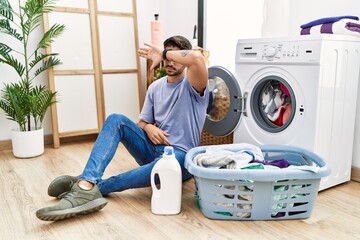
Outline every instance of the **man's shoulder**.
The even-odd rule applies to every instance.
[[[152,91],[153,89],[157,88],[165,83],[163,82],[166,82],[166,79],[164,79],[165,77],[158,79],[154,81],[149,85],[148,90],[148,91]]]

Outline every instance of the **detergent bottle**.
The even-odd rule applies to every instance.
[[[182,176],[180,164],[178,162],[175,157],[174,150],[172,146],[166,146],[162,157],[154,166],[151,173],[151,185],[152,189],[151,208],[153,214],[168,215],[176,214],[180,213],[181,209],[182,185]],[[155,185],[155,178],[157,175],[161,184]]]

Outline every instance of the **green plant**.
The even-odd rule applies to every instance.
[[[16,49],[0,41],[0,63],[6,64],[14,69],[20,78],[18,82],[5,83],[1,93],[0,108],[3,109],[8,119],[17,122],[21,131],[29,131],[41,128],[44,117],[49,107],[56,102],[56,97],[57,93],[50,90],[47,86],[41,85],[34,85],[33,80],[43,72],[61,63],[56,53],[47,54],[45,50],[55,38],[59,36],[65,30],[65,26],[60,24],[55,24],[47,31],[43,35],[34,48],[30,49],[29,39],[33,32],[40,27],[43,14],[51,12],[56,0],[28,0],[22,4],[23,1],[18,0],[18,7],[17,11],[12,7],[8,0],[0,0],[0,35],[5,34],[20,42],[21,49]]]
[[[155,76],[155,78],[156,80],[161,78],[165,76],[166,76],[166,71],[165,67],[161,66],[160,67],[156,69]]]

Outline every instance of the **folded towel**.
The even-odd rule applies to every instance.
[[[351,35],[360,36],[360,21],[345,19],[338,20],[340,21],[330,23],[326,23],[307,28],[302,29],[300,33],[302,35],[307,35],[312,34],[310,35],[319,34],[340,34]]]
[[[348,22],[345,27],[346,28],[351,31],[360,32],[360,23]]]
[[[346,16],[342,16],[330,17],[318,19],[302,25],[300,26],[302,29],[309,28],[314,26],[319,25],[326,23],[331,23],[339,21],[342,19],[347,19],[358,20],[360,19],[356,16],[344,15]]]

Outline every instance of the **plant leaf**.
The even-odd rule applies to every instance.
[[[30,107],[31,113],[35,121],[35,128],[37,129],[41,127],[43,120],[48,109],[52,104],[56,103],[56,101],[55,97],[57,93],[58,92],[53,92],[43,85],[38,85],[40,86],[35,86],[31,91],[29,95],[29,96]]]
[[[59,54],[55,53],[50,53],[52,54],[44,54],[36,55],[36,56],[29,64],[30,67],[32,68],[37,64],[48,57],[52,56],[56,56]]]
[[[10,4],[7,0],[1,0],[0,3],[0,15],[10,20],[11,21],[13,21],[13,12],[12,8]]]
[[[49,69],[54,66],[61,64],[61,61],[57,58],[52,56],[50,57],[44,62],[43,66],[42,66],[36,70],[35,75],[36,76],[40,74],[40,73]]]
[[[20,33],[17,33],[16,29],[12,28],[8,19],[1,19],[0,22],[0,31],[11,36],[15,37],[17,40],[22,41],[23,37]]]
[[[53,10],[54,6],[53,6],[56,1],[57,0],[28,0],[25,5],[25,9],[27,9],[27,15],[32,17],[33,16],[41,14],[50,12]]]
[[[54,38],[58,37],[65,29],[65,25],[59,24],[55,24],[46,32],[45,32],[42,38],[39,42],[38,44],[38,48],[45,48],[51,45],[49,44],[52,43]]]
[[[4,57],[5,58],[9,57],[9,54],[12,50],[9,46],[3,43],[0,43],[0,55]],[[0,60],[1,62],[1,58]]]
[[[20,77],[22,77],[24,73],[25,69],[25,66],[15,58],[13,56],[9,55],[5,55],[4,54],[3,59],[0,60],[0,62],[4,63],[12,67],[13,67]]]
[[[55,0],[27,0],[26,4],[25,2],[25,7],[22,8],[27,18],[27,19],[23,24],[23,29],[26,35],[28,35],[35,29],[40,25],[43,13],[51,12],[52,11],[54,6],[52,5],[57,1]]]
[[[4,56],[4,59],[0,61],[12,67],[18,74],[21,78],[23,75],[25,70],[25,66],[15,58],[13,56],[9,55],[8,56]]]
[[[14,83],[6,84],[2,92],[2,97],[0,100],[0,108],[3,109],[8,119],[17,122],[21,131],[26,131],[26,125],[28,120],[27,116],[30,114],[30,110],[28,102],[27,91],[27,87],[26,82],[22,81],[18,83]]]

